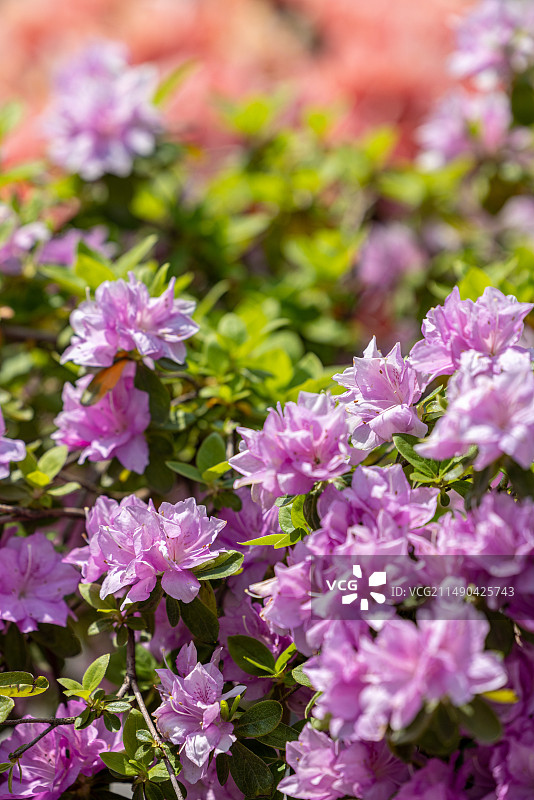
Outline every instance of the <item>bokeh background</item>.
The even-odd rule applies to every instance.
[[[24,122],[4,145],[4,163],[15,163],[44,151],[40,116],[48,100],[52,77],[58,66],[93,39],[118,39],[128,45],[133,63],[156,62],[164,75],[182,63],[190,62],[189,75],[165,110],[170,128],[182,138],[216,149],[231,145],[230,134],[221,126],[216,101],[225,98],[238,99],[259,93],[270,93],[283,87],[292,99],[293,112],[301,103],[340,109],[335,135],[349,138],[381,123],[399,124],[402,134],[398,147],[405,155],[411,152],[414,131],[436,99],[452,84],[446,65],[453,46],[455,22],[474,5],[468,0],[261,0],[13,0],[0,0],[0,98],[24,98],[28,108]]]

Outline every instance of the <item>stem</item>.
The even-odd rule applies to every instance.
[[[11,521],[22,520],[38,520],[53,517],[66,517],[85,518],[85,509],[67,507],[61,508],[39,509],[34,509],[23,507],[0,504],[0,519],[3,524]]]
[[[37,743],[49,733],[57,727],[64,724],[72,724],[76,717],[70,717],[72,718],[54,719],[50,722],[49,727],[40,733],[31,741],[21,746],[11,753],[9,755],[9,759],[13,761],[18,759],[29,749]],[[14,720],[13,723],[28,722],[34,722],[37,720]]]
[[[128,637],[126,657],[126,673],[132,691],[149,730],[154,740],[162,749],[164,755],[163,760],[169,774],[170,780],[178,800],[184,800],[173,768],[169,760],[165,754],[163,741],[158,732],[147,709],[143,698],[137,683],[135,652],[135,635],[133,630],[128,629]]]
[[[44,718],[27,718],[6,720],[0,724],[0,729],[7,727],[12,727],[21,724],[46,723],[55,727],[64,724],[73,724],[76,718],[76,717],[57,718],[53,717],[48,717]]]

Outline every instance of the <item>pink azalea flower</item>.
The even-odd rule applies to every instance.
[[[126,365],[119,380],[111,391],[95,404],[88,406],[82,405],[82,397],[93,377],[90,373],[77,380],[75,385],[65,384],[62,395],[63,409],[54,421],[58,428],[51,437],[60,444],[65,444],[71,450],[82,449],[78,463],[107,460],[116,457],[125,468],[140,474],[144,472],[149,460],[148,445],[143,434],[150,423],[149,402],[148,394],[134,387],[135,364],[131,363]]]
[[[200,584],[192,572],[193,568],[215,558],[220,553],[209,548],[226,522],[208,516],[204,506],[198,506],[193,498],[173,504],[162,503],[157,512],[151,501],[148,506],[137,499],[128,501],[113,509],[105,524],[100,524],[97,531],[91,535],[88,547],[86,575],[90,573],[92,578],[100,574],[103,562],[107,570],[101,591],[102,598],[120,592],[129,587],[128,600],[133,603],[147,599],[155,586],[158,575],[162,575],[162,587],[167,594],[185,602],[191,602],[199,592]],[[86,553],[77,554],[68,560],[77,563],[86,558]]]
[[[298,494],[307,493],[317,481],[329,480],[344,473],[347,469],[349,451],[347,427],[344,408],[335,406],[335,402],[330,395],[300,392],[297,403],[288,402],[283,409],[279,403],[276,409],[270,409],[262,431],[257,431],[245,428],[237,428],[243,439],[240,453],[229,460],[231,466],[244,476],[235,482],[236,488],[249,484],[253,484],[253,500],[263,493],[273,498],[287,494]]]
[[[39,621],[65,627],[69,610],[63,597],[75,591],[78,584],[78,577],[75,569],[63,563],[61,557],[42,533],[36,533],[26,537],[12,536],[0,550],[0,619],[14,622],[22,632],[36,631]]]
[[[238,686],[223,694],[224,678],[217,666],[220,655],[220,648],[216,649],[207,665],[198,663],[195,645],[191,643],[181,649],[176,662],[179,676],[167,669],[157,670],[162,685],[159,689],[163,702],[154,713],[160,732],[174,744],[181,746],[180,757],[184,777],[191,785],[206,777],[210,755],[227,752],[235,740],[232,723],[222,721],[220,710],[220,701],[239,695],[246,687]]]
[[[106,41],[93,44],[64,66],[57,79],[56,95],[49,111],[46,127],[50,143],[50,153],[53,160],[69,172],[78,173],[86,180],[92,181],[107,173],[123,176],[131,174],[134,157],[151,155],[156,145],[155,135],[160,127],[159,115],[152,101],[157,82],[157,72],[150,66],[129,67],[124,46]]]
[[[18,462],[24,459],[26,455],[26,448],[25,443],[21,440],[16,440],[5,437],[6,427],[1,408],[0,411],[0,480],[9,476],[10,468],[9,469],[10,462]]]
[[[523,333],[523,321],[534,305],[529,303],[520,303],[511,295],[506,296],[498,290],[491,287],[486,288],[482,296],[475,301],[469,300],[461,300],[458,287],[454,288],[442,306],[438,306],[430,310],[422,325],[423,339],[414,345],[409,356],[409,360],[415,369],[427,375],[429,381],[439,375],[451,375],[460,365],[461,354],[469,350],[474,350],[484,355],[497,356],[518,343]]]
[[[399,342],[384,358],[376,345],[376,340],[374,336],[365,350],[362,358],[354,358],[353,366],[346,369],[343,373],[334,375],[334,380],[349,390],[338,398],[344,403],[350,418],[351,442],[357,450],[362,451],[360,461],[364,458],[363,452],[368,452],[383,443],[391,440],[394,433],[408,433],[418,436],[423,436],[428,428],[418,417],[414,404],[420,399],[424,385],[414,368],[402,356]]]
[[[481,470],[505,454],[520,464],[524,469],[528,469],[534,460],[534,377],[528,356],[506,362],[501,360],[502,371],[493,374],[486,372],[475,374],[468,369],[471,360],[464,360],[464,367],[449,384],[449,406],[444,416],[439,419],[430,437],[424,442],[416,446],[417,451],[426,457],[440,460],[467,453],[471,446],[476,445],[479,450],[473,465],[476,470]]]
[[[167,288],[160,297],[151,297],[145,284],[138,280],[133,273],[129,273],[129,280],[105,281],[96,289],[94,301],[87,299],[71,314],[70,322],[75,334],[70,345],[62,355],[61,363],[70,361],[85,366],[111,366],[119,351],[138,352],[150,367],[154,361],[164,357],[179,363],[184,363],[186,352],[183,342],[198,331],[198,326],[191,318],[196,303],[174,298],[175,278],[171,279]]]
[[[129,495],[119,502],[105,496],[101,496],[96,499],[95,504],[91,509],[86,509],[86,538],[88,542],[86,546],[73,549],[63,560],[67,563],[80,567],[85,582],[94,582],[108,570],[107,555],[100,549],[98,533],[102,526],[113,528],[116,519],[125,507],[136,506],[145,509],[149,506],[135,495]]]

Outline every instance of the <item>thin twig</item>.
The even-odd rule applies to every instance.
[[[33,509],[25,507],[0,504],[0,522],[5,523],[10,521],[23,520],[38,520],[50,517],[68,517],[85,518],[85,509],[69,507],[42,509]]]
[[[26,718],[6,720],[0,723],[0,729],[7,727],[13,727],[20,724],[44,723],[55,726],[74,723],[76,717],[57,718],[55,717],[47,717],[43,718]]]
[[[126,657],[126,673],[129,680],[130,687],[135,697],[140,710],[144,718],[150,733],[157,744],[161,747],[164,754],[163,760],[169,774],[170,780],[178,800],[184,800],[173,768],[164,750],[164,744],[157,730],[147,709],[143,698],[137,683],[135,652],[135,635],[133,630],[128,629],[128,637]]]
[[[18,760],[26,751],[32,747],[53,730],[57,727],[64,724],[73,724],[75,717],[70,718],[54,719],[50,722],[49,727],[40,733],[31,741],[21,746],[11,753],[9,755],[9,759],[12,761]],[[17,720],[14,722],[29,721],[35,722],[35,720]]]

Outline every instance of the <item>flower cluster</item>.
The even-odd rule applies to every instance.
[[[129,67],[123,46],[109,42],[97,42],[81,53],[76,60],[71,60],[58,75],[55,98],[49,111],[46,126],[52,160],[70,173],[78,173],[86,180],[92,181],[106,174],[126,176],[131,173],[134,157],[151,155],[155,147],[156,135],[160,126],[159,114],[151,101],[156,88],[157,74],[150,66]]]
[[[235,740],[232,724],[221,719],[221,701],[235,697],[246,688],[238,685],[227,692],[223,692],[224,678],[217,665],[221,650],[217,648],[208,664],[202,664],[197,661],[195,644],[191,643],[181,649],[176,660],[178,676],[168,669],[157,670],[161,683],[160,693],[163,701],[155,713],[159,730],[173,743],[181,746],[181,761],[185,779],[192,784],[207,776],[210,755],[227,752]]]
[[[186,603],[191,602],[199,592],[200,584],[192,570],[215,558],[221,551],[209,549],[226,522],[207,515],[205,507],[197,505],[193,498],[173,504],[163,502],[157,511],[151,502],[147,504],[133,497],[123,500],[119,506],[112,501],[102,502],[97,512],[90,515],[88,523],[89,545],[70,554],[68,561],[81,565],[83,577],[91,582],[105,573],[101,594],[103,598],[110,594],[127,592],[129,602],[146,600],[155,586],[158,576],[162,576],[161,585],[167,594]]]
[[[153,366],[153,361],[164,357],[178,363],[184,363],[186,350],[183,341],[198,332],[198,325],[190,318],[196,306],[193,302],[175,299],[174,294],[175,279],[171,280],[167,288],[160,297],[150,297],[147,287],[130,272],[129,280],[105,281],[96,290],[94,301],[86,300],[71,315],[71,325],[75,334],[70,345],[63,354],[62,362],[72,361],[83,366],[103,367],[110,366],[119,351],[129,353],[133,351],[141,355],[148,365]]]
[[[262,431],[238,428],[243,440],[241,452],[230,460],[231,466],[244,476],[237,481],[236,487],[253,484],[253,498],[263,494],[271,497],[308,492],[316,481],[332,479],[346,471],[349,453],[347,424],[343,407],[335,406],[335,401],[329,395],[301,392],[296,403],[290,402],[282,409],[281,405],[270,411]]]
[[[408,433],[418,436],[423,436],[428,428],[419,418],[414,404],[420,399],[424,385],[421,378],[411,364],[403,359],[399,342],[385,357],[378,350],[374,336],[363,354],[363,358],[354,358],[353,367],[348,368],[341,374],[334,375],[334,380],[349,390],[339,398],[345,402],[350,421],[351,441],[356,449],[362,451],[360,461],[367,452],[385,442],[390,441],[394,433]]]

